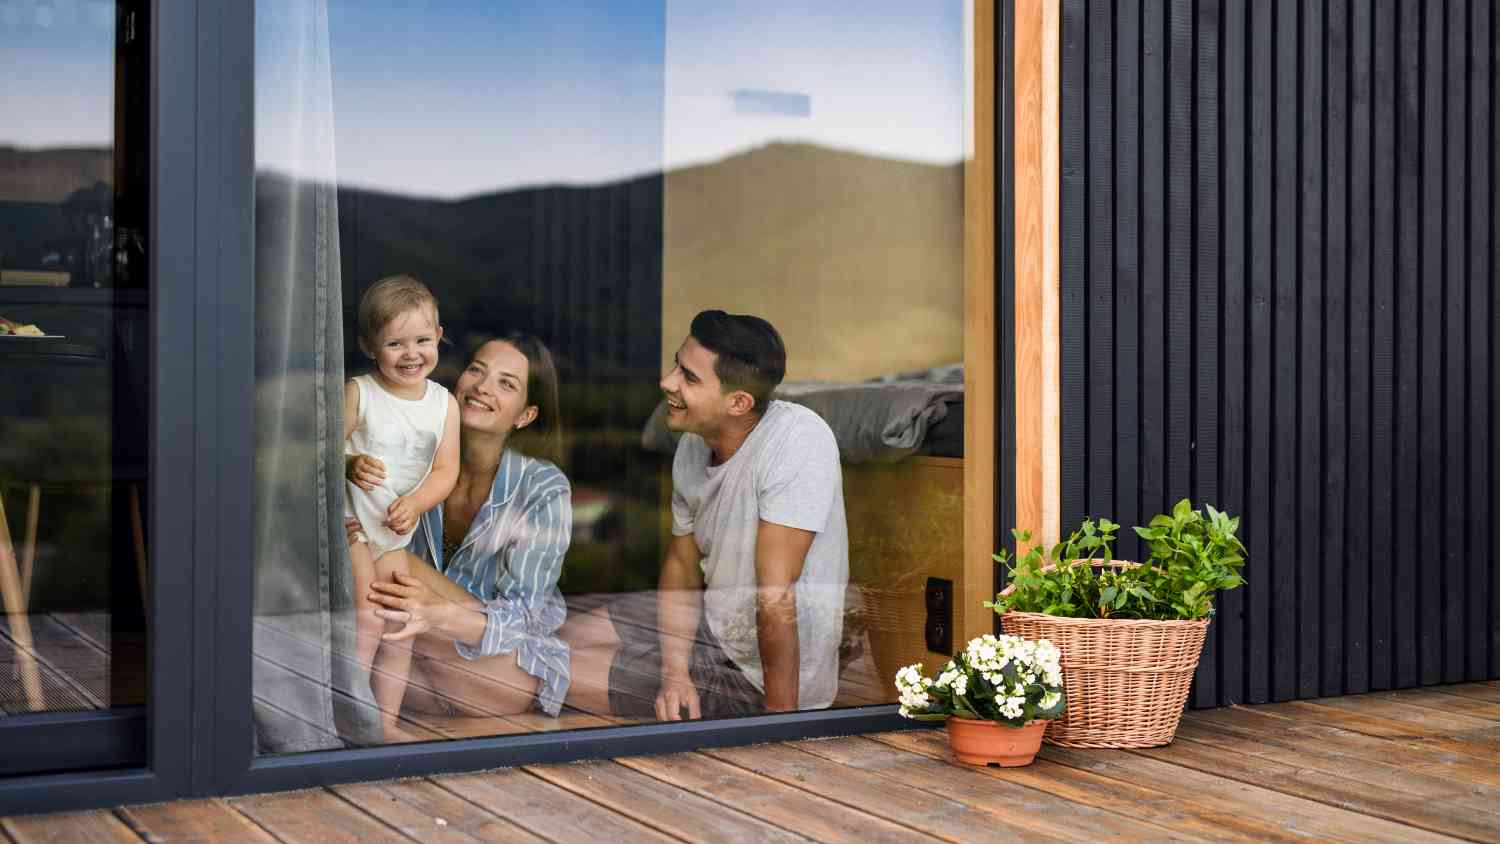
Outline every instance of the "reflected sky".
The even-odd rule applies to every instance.
[[[0,146],[31,148],[62,147],[107,147],[113,143],[113,104],[115,4],[101,0],[0,0]]]
[[[339,183],[413,195],[453,198],[526,185],[599,183],[714,160],[774,141],[805,142],[906,160],[948,164],[962,157],[964,91],[963,0],[868,0],[852,10],[790,0],[552,3],[493,0],[327,0],[327,31],[311,46],[301,21],[316,13],[320,0],[260,0],[257,11],[257,154],[260,167],[290,172],[307,170],[310,110],[326,107],[328,96],[308,95],[310,86],[331,90],[334,154]],[[43,147],[108,146],[112,141],[114,3],[97,0],[0,0],[0,145]],[[331,63],[332,73],[304,59],[314,47]]]
[[[962,0],[914,4],[882,0],[860,4],[856,13],[782,0],[755,3],[695,2],[533,3],[455,0],[445,2],[330,0],[325,45],[332,73],[309,61],[308,29],[299,24],[317,5],[311,0],[262,0],[257,13],[257,157],[261,168],[297,172],[309,161],[307,124],[320,122],[319,74],[331,85],[334,154],[339,183],[414,195],[453,198],[527,185],[600,183],[717,159],[774,141],[798,141],[909,160],[948,164],[962,158],[964,89],[964,9]]]

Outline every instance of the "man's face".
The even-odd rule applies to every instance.
[[[732,395],[724,395],[722,384],[714,370],[717,356],[690,336],[678,348],[673,369],[658,382],[667,400],[666,426],[669,430],[710,436],[719,431],[724,419],[729,414]]]

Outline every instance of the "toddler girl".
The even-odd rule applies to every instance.
[[[435,368],[442,331],[435,298],[424,284],[408,275],[384,277],[367,290],[358,306],[359,348],[375,364],[374,372],[351,379],[345,386],[345,431],[347,460],[363,462],[362,477],[383,476],[382,482],[352,481],[346,485],[346,516],[360,522],[349,549],[353,573],[359,664],[370,668],[371,689],[381,712],[381,726],[386,742],[409,739],[396,725],[407,683],[411,657],[409,643],[383,642],[383,638],[405,626],[394,614],[367,600],[375,580],[395,582],[395,573],[408,573],[406,547],[421,514],[447,499],[457,480],[459,456],[458,406],[446,389],[427,378]]]

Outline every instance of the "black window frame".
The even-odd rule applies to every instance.
[[[345,782],[921,727],[898,716],[894,705],[796,712],[721,720],[646,724],[260,757],[255,755],[252,713],[253,546],[244,537],[253,515],[254,429],[254,3],[250,0],[151,0],[151,238],[152,418],[149,685],[146,709],[113,714],[113,736],[91,740],[119,744],[145,727],[146,766],[0,778],[0,815],[311,787]],[[997,396],[1010,396],[1013,369],[1011,231],[1011,115],[1012,0],[998,0],[995,13],[997,186]],[[997,399],[996,534],[1009,533],[1015,425],[1009,402]]]

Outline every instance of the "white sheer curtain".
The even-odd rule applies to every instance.
[[[254,684],[258,752],[285,753],[369,742],[375,726],[367,678],[339,655],[352,653],[351,587],[342,526],[342,424],[343,339],[337,186],[327,0],[261,0],[257,3],[256,136],[256,307],[257,337],[256,456],[254,536],[256,561]]]

